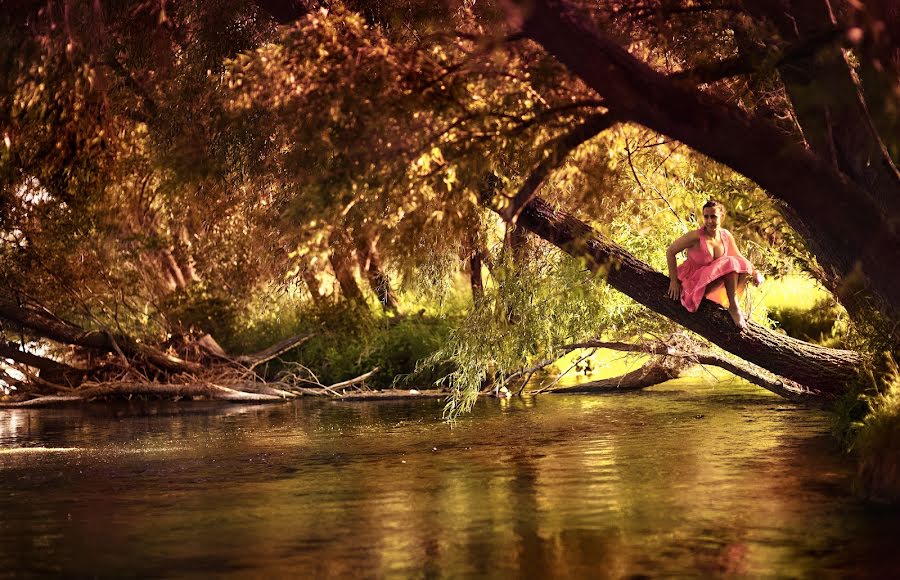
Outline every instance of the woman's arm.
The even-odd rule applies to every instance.
[[[746,260],[746,258],[740,251],[737,246],[734,238],[730,231],[723,229],[724,236],[726,245],[725,250],[725,256],[734,256],[742,258]]]
[[[681,284],[677,275],[677,266],[676,255],[682,251],[695,245],[699,239],[699,235],[697,230],[693,230],[677,239],[667,248],[666,255],[670,281],[670,286],[667,295],[674,300],[679,300],[681,293]]]

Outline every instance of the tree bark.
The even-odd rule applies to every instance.
[[[546,393],[587,393],[610,392],[622,392],[634,390],[639,390],[677,378],[681,373],[681,369],[664,365],[656,361],[652,361],[640,368],[620,376],[568,386],[558,387],[547,390]]]
[[[364,274],[372,290],[376,295],[383,308],[387,312],[397,313],[398,309],[398,303],[389,278],[383,269],[381,258],[376,248],[374,240],[367,235],[357,241],[357,256],[361,270]]]
[[[565,0],[536,0],[523,28],[524,34],[543,46],[589,86],[601,94],[613,113],[674,138],[745,175],[791,208],[784,216],[796,229],[807,233],[809,246],[821,264],[843,279],[854,277],[864,280],[868,292],[876,298],[889,320],[900,323],[900,270],[894,265],[900,262],[900,236],[865,190],[769,122],[749,115],[736,106],[673,81],[632,56],[610,38],[587,24],[587,20]]]
[[[554,209],[540,198],[536,198],[520,213],[519,225],[574,256],[586,259],[589,269],[604,274],[609,284],[650,309],[678,323],[728,351],[771,372],[809,388],[813,395],[830,399],[838,397],[846,391],[865,359],[857,352],[825,348],[772,332],[752,322],[743,332],[737,329],[726,310],[706,299],[696,313],[690,313],[678,302],[667,298],[668,278],[639,260],[621,247],[602,237],[585,223],[571,215]]]
[[[331,238],[331,244],[332,248],[329,256],[329,260],[341,290],[342,295],[349,301],[356,304],[361,305],[365,304],[365,300],[354,275],[349,255],[352,250],[345,235],[334,233]]]
[[[890,218],[900,218],[900,175],[873,123],[860,86],[840,44],[834,43],[815,52],[779,66],[781,77],[806,141],[819,158],[831,160],[836,169],[842,172],[870,194]],[[775,24],[782,38],[789,43],[805,37],[813,37],[836,27],[838,23],[826,0],[793,0],[789,6],[778,3],[752,1],[745,4],[749,12],[759,19],[765,19]]]

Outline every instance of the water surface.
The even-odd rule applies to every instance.
[[[887,577],[900,575],[900,513],[862,503],[850,493],[854,466],[828,435],[828,416],[736,384],[706,385],[676,382],[637,393],[596,396],[573,395],[509,401],[485,400],[452,427],[440,420],[441,401],[368,402],[344,403],[311,399],[272,407],[193,403],[136,403],[59,409],[0,411],[0,576],[60,575],[109,577],[425,577],[620,577],[643,576]]]

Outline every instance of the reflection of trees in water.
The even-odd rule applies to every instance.
[[[35,456],[34,464],[12,464],[1,456],[0,507],[6,525],[0,527],[0,566],[13,571],[65,565],[70,573],[160,574],[183,569],[216,574],[250,569],[271,575],[364,576],[450,575],[611,576],[688,569],[711,573],[771,574],[773,564],[791,563],[798,576],[817,568],[810,556],[841,542],[868,541],[864,530],[847,539],[832,523],[845,495],[813,486],[830,472],[842,482],[850,476],[835,450],[810,447],[802,438],[822,430],[822,418],[808,411],[775,412],[755,400],[738,409],[731,400],[699,405],[688,391],[621,396],[545,398],[535,402],[479,403],[472,417],[450,426],[439,421],[440,405],[402,402],[335,405],[324,402],[274,407],[215,407],[199,413],[159,407],[111,422],[107,414],[118,410],[17,411],[0,415],[0,424],[21,439],[62,439],[57,432],[69,429],[67,441],[102,441],[100,449],[80,454]],[[165,437],[185,444],[182,450],[138,452]],[[127,445],[137,453],[117,453]]]

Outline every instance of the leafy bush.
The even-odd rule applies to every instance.
[[[808,306],[783,306],[770,307],[768,314],[771,319],[778,323],[778,327],[790,336],[809,342],[815,342],[831,346],[836,346],[841,344],[846,333],[848,321],[843,310],[830,299],[821,299]]]
[[[322,384],[331,384],[361,375],[377,367],[381,369],[367,382],[371,386],[382,389],[392,386],[396,377],[413,373],[419,360],[429,357],[447,341],[451,323],[446,319],[416,315],[393,318],[378,317],[363,309],[342,306],[312,313],[308,326],[316,335],[301,347],[283,357],[286,363],[298,363],[314,371]],[[418,373],[415,378],[418,385],[434,383],[442,369],[434,369],[429,372]]]
[[[208,333],[221,343],[231,342],[237,323],[242,313],[243,306],[234,297],[224,290],[208,287],[204,284],[198,283],[172,293],[160,306],[171,324],[182,331],[200,331]]]
[[[287,288],[262,295],[249,307],[242,326],[231,333],[232,340],[225,345],[227,351],[237,354],[259,351],[287,337],[309,333],[313,337],[298,348],[283,355],[281,361],[269,365],[267,374],[273,377],[279,372],[299,364],[311,370],[322,383],[331,384],[358,376],[378,367],[380,371],[366,382],[371,386],[382,388],[391,386],[396,377],[413,373],[418,360],[429,357],[448,340],[453,317],[425,315],[425,309],[419,309],[420,314],[389,317],[366,308],[343,302],[330,302],[316,307],[298,288]],[[409,379],[417,385],[430,384],[448,371],[439,368],[420,373]]]
[[[860,424],[854,447],[859,453],[859,481],[862,493],[868,498],[889,503],[900,503],[900,370],[892,356],[886,354],[886,371],[881,381],[879,392],[873,396],[866,397],[871,409]]]

